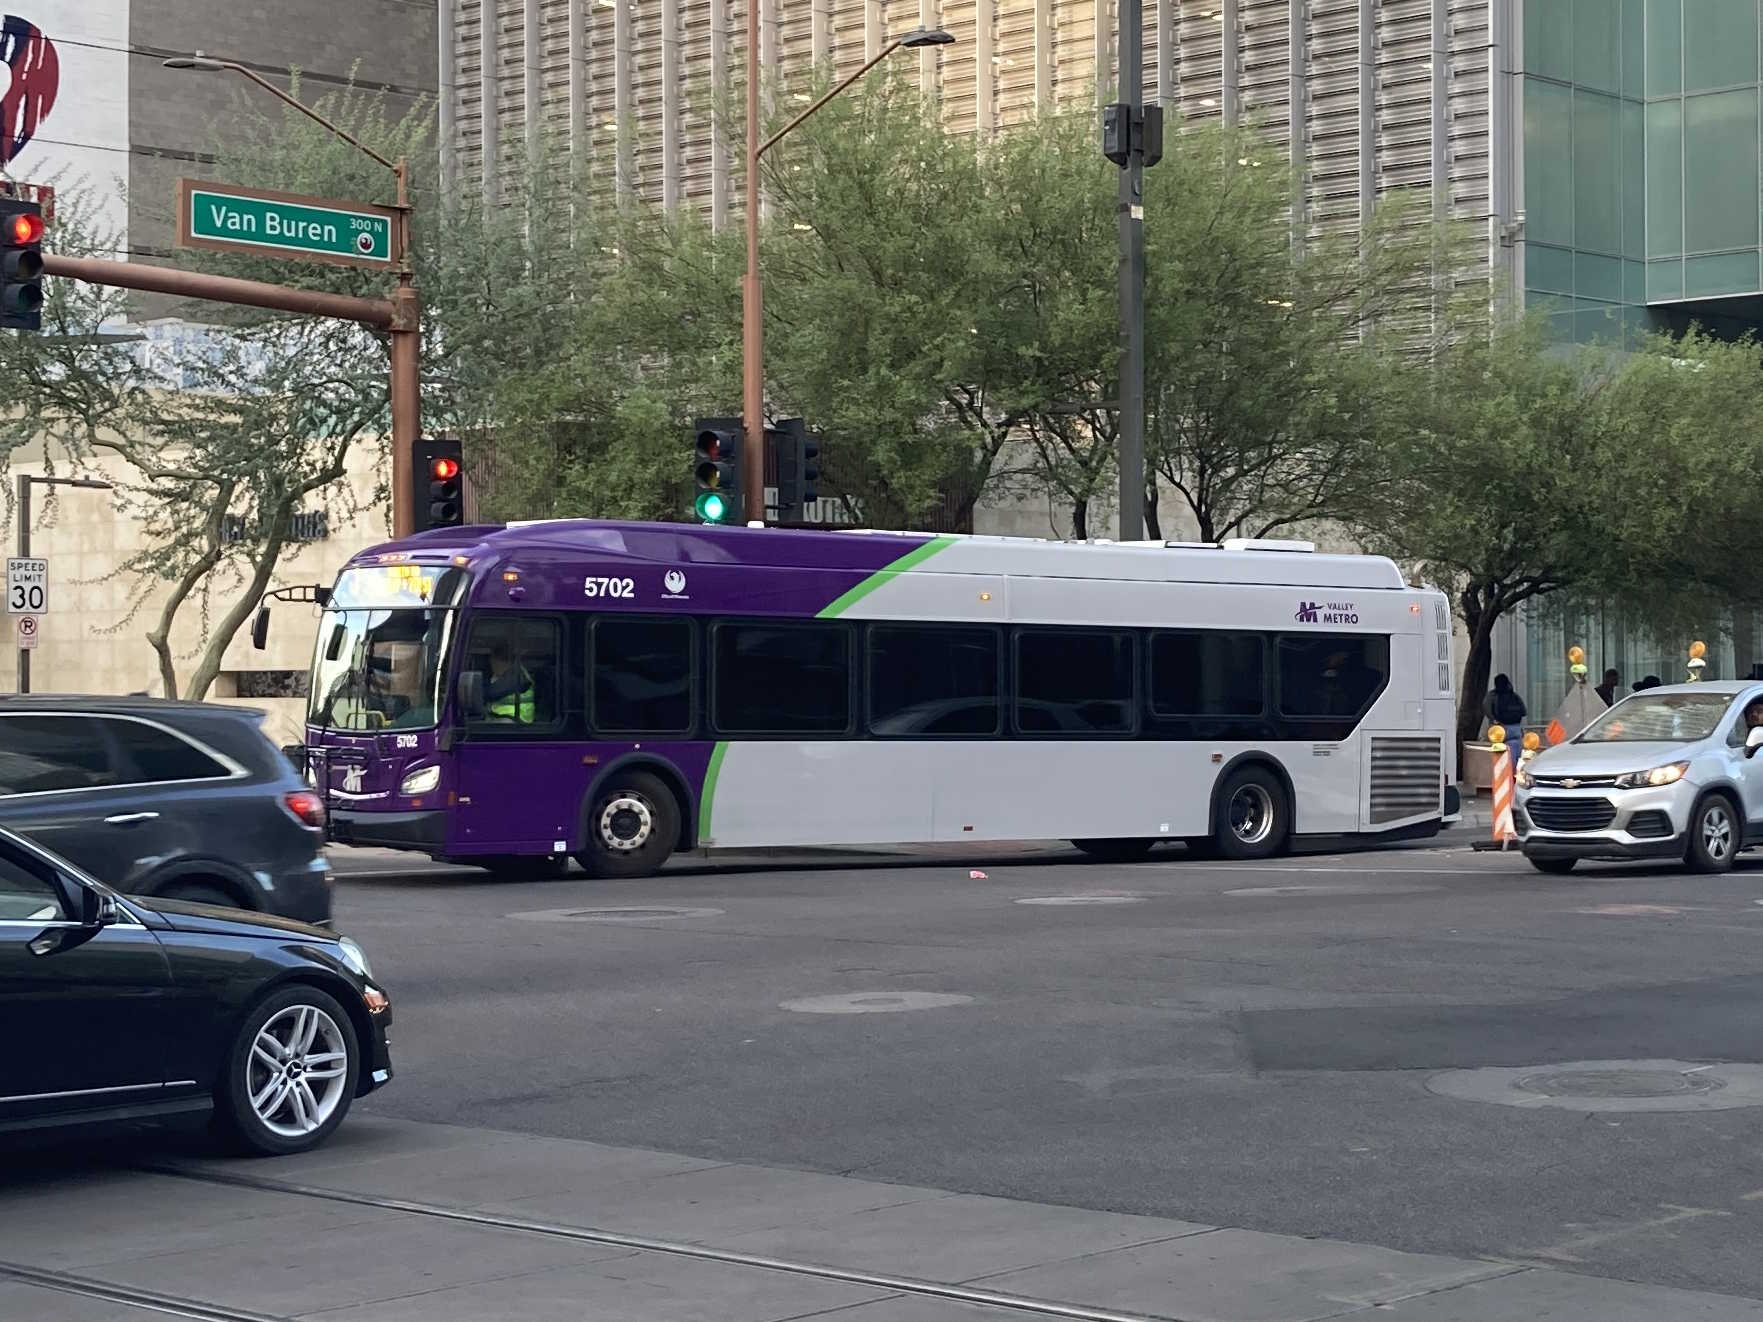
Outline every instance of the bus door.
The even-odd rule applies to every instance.
[[[576,833],[580,802],[586,783],[580,739],[571,740],[567,730],[564,629],[559,618],[506,612],[479,612],[473,617],[457,672],[477,674],[481,688],[481,708],[457,714],[463,728],[453,749],[452,806],[448,845],[450,852],[554,853],[566,850]]]

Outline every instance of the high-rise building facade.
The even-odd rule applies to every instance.
[[[1490,260],[1514,239],[1516,98],[1514,0],[1145,0],[1145,94],[1187,120],[1253,121],[1305,166],[1301,223],[1312,226],[1356,226],[1388,189],[1418,189],[1430,195],[1436,212],[1487,227]],[[482,186],[489,159],[491,192],[523,153],[560,151],[599,185],[667,206],[702,206],[720,221],[738,212],[741,144],[730,142],[713,106],[745,69],[746,0],[439,0],[444,140],[450,146],[449,174],[464,186]],[[1094,105],[1115,96],[1117,0],[758,0],[762,77],[803,90],[817,67],[841,77],[881,50],[889,38],[921,25],[949,30],[956,44],[896,56],[937,99],[951,132],[993,133],[1044,108]]]

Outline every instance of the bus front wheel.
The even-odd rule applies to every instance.
[[[1267,858],[1282,851],[1290,832],[1291,816],[1288,797],[1280,779],[1269,767],[1249,764],[1231,774],[1219,794],[1213,841],[1218,854],[1227,859],[1244,860]]]
[[[596,791],[588,810],[585,847],[577,859],[589,874],[602,877],[633,878],[654,874],[671,854],[679,838],[680,809],[671,791],[660,779],[643,771],[618,772]]]

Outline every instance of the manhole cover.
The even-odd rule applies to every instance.
[[[941,1008],[972,1003],[973,997],[964,995],[915,991],[876,991],[816,996],[789,1000],[781,1003],[780,1008],[791,1012],[814,1014],[858,1014],[903,1012]]]
[[[1021,898],[1014,902],[1021,905],[1058,907],[1067,906],[1116,905],[1133,904],[1143,902],[1143,897],[1135,895],[1102,893],[1082,894]]]
[[[509,913],[508,918],[540,922],[639,923],[644,922],[720,916],[724,910],[707,907],[621,906],[617,907],[567,908]]]
[[[1425,1087],[1436,1095],[1522,1107],[1567,1109],[1578,1111],[1701,1111],[1763,1105],[1763,1066],[1738,1064],[1700,1064],[1669,1060],[1618,1060],[1570,1062],[1544,1066],[1451,1070],[1429,1078]]]

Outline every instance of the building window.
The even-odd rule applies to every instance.
[[[1130,733],[1134,726],[1133,637],[1124,633],[1087,630],[1024,630],[1016,639],[1016,724],[1023,733],[1077,735]]]
[[[999,634],[995,629],[905,625],[871,625],[867,632],[869,732],[880,737],[995,736],[1000,728],[999,673]]]
[[[713,720],[718,731],[730,734],[845,734],[851,726],[850,629],[843,624],[770,624],[724,623],[712,627],[713,676],[712,687]]]

